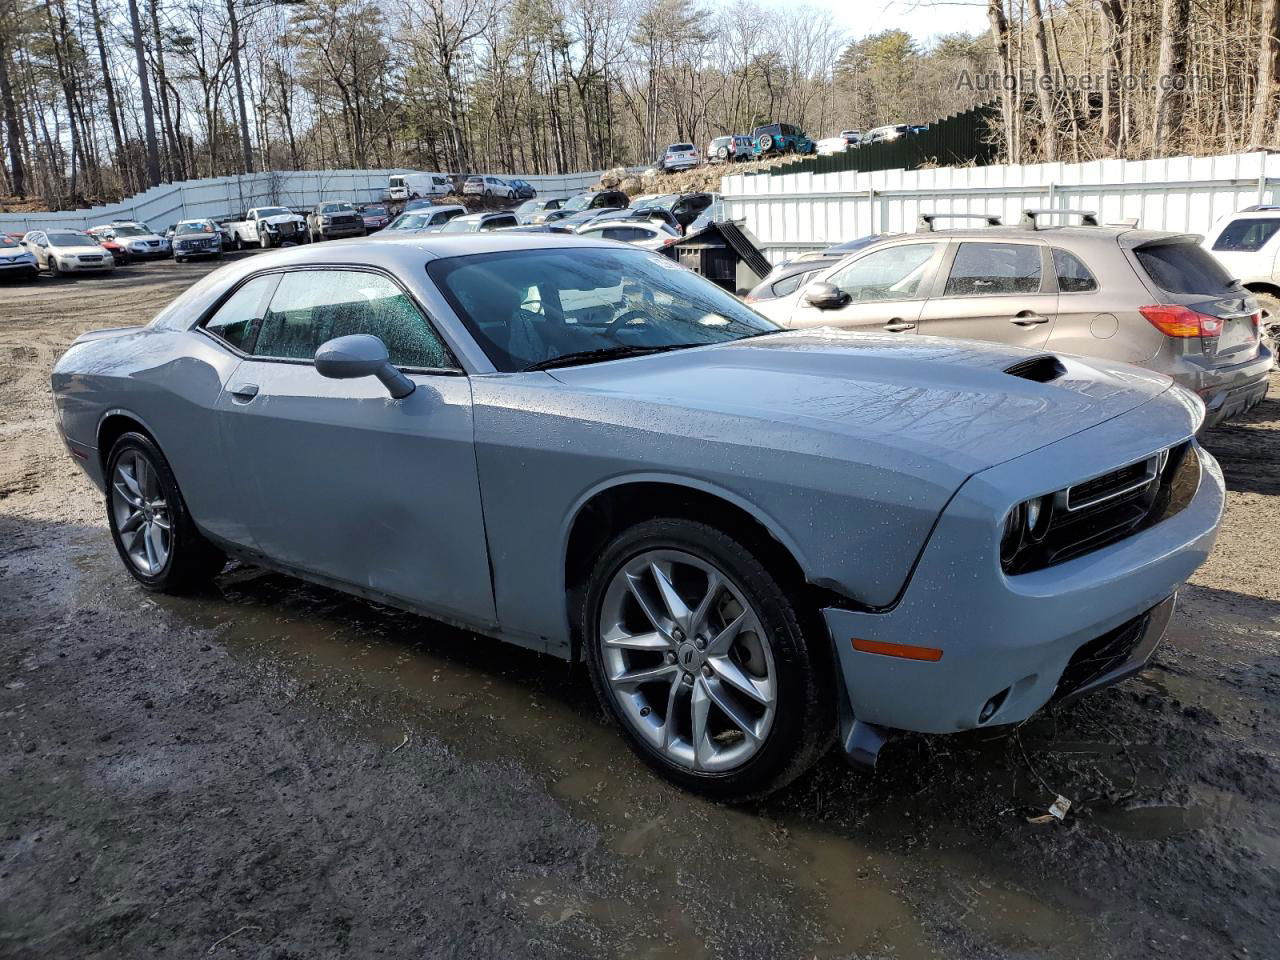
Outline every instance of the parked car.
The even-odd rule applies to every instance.
[[[715,138],[709,143],[706,154],[709,162],[731,162],[743,159],[749,159],[753,152],[753,146],[751,138],[743,135],[729,135]]]
[[[388,198],[392,200],[410,200],[426,197],[444,196],[453,192],[453,182],[448,176],[436,173],[411,173],[391,175],[388,179]]]
[[[1179,589],[1213,548],[1225,495],[1220,469],[1196,441],[1204,406],[1195,395],[1146,370],[988,343],[896,340],[816,331],[783,332],[716,285],[650,252],[578,237],[548,239],[514,233],[293,248],[235,262],[182,294],[147,325],[82,335],[58,360],[51,375],[56,425],[73,460],[104,495],[107,527],[125,570],[146,591],[195,590],[235,556],[586,665],[602,705],[641,760],[677,784],[727,800],[762,795],[796,778],[838,741],[849,759],[868,764],[891,729],[937,734],[1021,723],[1052,699],[1071,700],[1142,670],[1163,637]]]
[[[858,128],[840,131],[840,136],[845,139],[849,146],[858,146],[862,139],[862,132]]]
[[[120,266],[128,263],[130,259],[128,250],[123,241],[114,239],[102,232],[103,228],[90,228],[86,232],[97,241],[99,245],[110,252],[116,265]],[[171,241],[171,235],[167,233],[163,235],[167,241]]]
[[[468,214],[452,218],[437,231],[442,234],[485,232],[519,225],[514,213],[508,212],[484,212]]]
[[[912,128],[905,124],[891,124],[873,128],[866,133],[862,140],[863,144],[895,140],[912,132]]]
[[[514,190],[516,199],[527,200],[537,197],[537,191],[533,185],[522,179],[511,179],[507,181]]]
[[[366,236],[366,230],[362,216],[354,205],[348,202],[325,202],[314,205],[306,215],[307,231],[310,242],[318,242],[326,240]]]
[[[640,207],[632,206],[606,216],[611,220],[637,220],[647,222],[656,222],[666,225],[679,234],[683,234],[684,228],[670,211],[659,206],[650,206]],[[603,219],[602,216],[595,219]]]
[[[563,217],[553,222],[558,226],[566,227],[575,231],[579,228],[591,222],[603,219],[611,219],[616,217],[628,208],[619,208],[607,207],[589,209]]]
[[[587,210],[611,208],[617,209],[626,208],[631,203],[625,192],[614,190],[605,190],[594,192],[584,192],[569,198],[558,209],[546,211],[532,218],[532,222],[555,222]]]
[[[564,198],[540,198],[526,200],[514,210],[521,224],[532,224],[540,222],[537,218],[546,212],[559,209],[564,202]]]
[[[33,254],[38,268],[46,270],[55,277],[64,274],[87,272],[109,272],[115,269],[115,258],[85,231],[59,229],[30,231],[24,237],[22,243],[26,250]]]
[[[462,190],[463,195],[470,195],[490,197],[505,197],[513,200],[516,196],[515,188],[505,180],[492,176],[471,176],[465,180]]]
[[[161,235],[154,232],[145,224],[134,221],[118,220],[108,224],[96,226],[85,231],[91,236],[100,241],[113,241],[125,249],[130,259],[156,259],[169,257],[171,252],[170,243]]]
[[[512,227],[501,228],[503,232],[534,233],[565,235],[574,235],[576,230],[558,223],[543,223],[539,224],[522,224]]]
[[[1265,397],[1273,356],[1261,340],[1258,302],[1199,245],[1200,237],[1112,226],[996,227],[902,235],[877,242],[842,260],[795,293],[756,304],[756,308],[788,328],[830,326],[909,337],[913,333],[1002,342],[1057,354],[1078,354],[1134,364],[1166,374],[1205,399],[1209,426],[1249,409]]]
[[[391,218],[387,205],[379,203],[363,204],[356,207],[362,218],[366,233],[371,233],[382,229],[390,223]]]
[[[389,224],[380,234],[387,237],[398,236],[408,233],[437,233],[448,221],[467,214],[467,208],[459,204],[450,205],[431,205],[403,213]]]
[[[633,201],[632,207],[657,208],[667,211],[682,228],[688,227],[704,212],[716,204],[719,199],[719,194],[704,192],[695,192],[691,193],[663,195],[642,204]]]
[[[251,209],[238,218],[222,222],[223,230],[230,234],[233,245],[238,251],[252,244],[266,249],[291,243],[309,242],[308,226],[306,218],[283,206],[266,206]]]
[[[1213,254],[1231,276],[1236,278],[1254,295],[1261,309],[1263,326],[1273,327],[1280,322],[1280,270],[1277,262],[1280,257],[1280,205],[1254,205],[1229,215],[1217,221],[1205,237],[1202,245]]]
[[[701,161],[697,148],[691,143],[676,143],[668,146],[658,164],[659,168],[665,172],[669,172],[697,167]]]
[[[0,279],[8,280],[19,279],[23,280],[36,278],[39,274],[39,268],[35,254],[27,249],[20,240],[16,240],[7,235],[0,235]]]
[[[793,260],[775,267],[770,272],[759,284],[748,292],[744,298],[745,302],[754,304],[791,295],[829,268],[831,262],[820,260]]]
[[[883,234],[870,234],[855,239],[818,250],[803,253],[795,257],[791,262],[808,261],[828,261],[824,266],[829,266],[831,261],[840,260],[891,235]]]
[[[773,123],[757,127],[753,133],[753,154],[757,156],[789,153],[810,154],[815,151],[815,145],[801,129],[791,124],[783,123]]]
[[[176,224],[173,240],[174,260],[179,263],[198,257],[208,257],[221,258],[223,250],[223,235],[218,224],[210,218],[183,220]]]
[[[828,156],[843,153],[852,148],[844,136],[834,136],[836,137],[825,138],[815,142],[815,152],[819,155]]]
[[[680,240],[681,234],[678,228],[670,226],[664,223],[632,219],[616,219],[602,218],[583,225],[577,231],[578,235],[597,239],[614,240],[629,243],[649,249],[661,249]]]

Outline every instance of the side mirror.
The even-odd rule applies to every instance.
[[[315,354],[315,369],[324,377],[335,379],[353,379],[373,376],[379,379],[394,399],[403,399],[414,392],[416,385],[390,363],[388,351],[381,338],[367,334],[354,334],[332,339],[322,344]]]
[[[820,310],[835,309],[843,306],[849,302],[849,296],[832,284],[820,281],[815,281],[806,288],[803,298],[806,303]]]

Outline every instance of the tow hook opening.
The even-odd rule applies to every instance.
[[[978,720],[979,725],[985,724],[994,717],[1004,703],[1011,689],[1007,687],[989,699],[984,705],[979,715]]]

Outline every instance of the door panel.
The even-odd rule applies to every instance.
[[[841,290],[849,300],[843,307],[819,309],[808,304],[802,289],[788,325],[794,328],[833,326],[870,333],[913,333],[916,329],[925,295],[929,291],[946,247],[945,243],[937,241],[923,241],[887,246],[876,245],[821,279]]]
[[[415,393],[394,402],[377,379],[333,380],[321,377],[311,364],[246,359],[219,401],[222,445],[229,463],[238,464],[235,474],[244,514],[260,550],[275,561],[403,599],[434,611],[483,626],[493,623],[493,604],[473,442],[470,382],[464,376],[414,375]]]
[[[1032,348],[1042,347],[1048,339],[1056,317],[1058,302],[1056,288],[1049,280],[1048,250],[1043,244],[1003,242],[961,242],[953,253],[942,295],[927,300],[920,315],[919,331],[926,335],[994,341]]]

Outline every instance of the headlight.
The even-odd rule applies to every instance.
[[[278,230],[278,226],[275,224],[267,223],[263,225],[266,230],[270,232],[275,232]]]
[[[1002,565],[1007,568],[1014,560],[1021,549],[1028,545],[1043,542],[1052,520],[1054,494],[1047,494],[1018,503],[1005,515],[1000,544],[1000,557]]]

